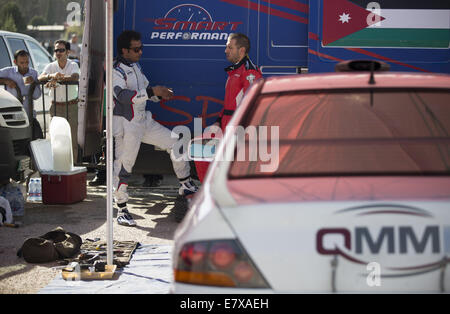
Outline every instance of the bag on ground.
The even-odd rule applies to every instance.
[[[57,228],[39,237],[26,239],[21,248],[18,252],[17,255],[24,258],[29,263],[46,263],[66,258],[72,257],[79,252],[83,240],[76,234],[66,231],[60,227]]]

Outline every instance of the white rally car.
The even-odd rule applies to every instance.
[[[273,78],[257,81],[246,94],[217,148],[215,159],[210,165],[205,182],[195,197],[187,214],[176,231],[173,261],[174,280],[172,293],[260,293],[399,292],[450,292],[450,75],[359,71]],[[190,152],[196,159],[209,154],[200,150]],[[346,63],[343,68],[358,68],[358,63]],[[211,153],[211,140],[202,146]],[[192,147],[200,143],[193,141]]]

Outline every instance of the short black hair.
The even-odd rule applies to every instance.
[[[244,34],[240,33],[233,33],[229,35],[230,40],[231,39],[235,39],[236,43],[236,46],[239,48],[244,47],[245,49],[246,54],[248,54],[250,50],[250,41],[248,37]]]
[[[117,41],[117,51],[119,55],[122,55],[122,49],[126,49],[130,48],[132,39],[133,40],[137,41],[141,40],[141,34],[138,32],[131,30],[125,30],[118,36]]]
[[[55,47],[57,44],[61,44],[65,45],[65,49],[68,50],[70,50],[71,46],[69,42],[65,40],[61,39],[57,40],[56,40],[54,44]]]
[[[14,59],[16,62],[19,56],[21,57],[25,56],[29,57],[29,53],[25,50],[22,49],[18,50],[14,53]]]

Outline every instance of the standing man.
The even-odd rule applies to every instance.
[[[38,122],[36,119],[36,113],[35,109],[31,114],[29,106],[32,100],[29,99],[29,91],[31,84],[38,81],[38,75],[37,71],[29,67],[29,53],[25,50],[19,50],[14,53],[14,62],[15,66],[0,69],[0,84],[6,84],[8,93],[9,91],[13,96],[17,97],[17,92],[16,88],[18,87],[23,98],[21,101],[28,116],[30,121],[33,123],[34,135],[35,138],[43,138],[42,131]],[[36,85],[31,99],[38,99],[41,95],[41,90],[39,85]]]
[[[75,59],[80,60],[80,54],[81,50],[79,46],[78,45],[78,39],[77,34],[73,33],[71,37],[70,44],[69,58],[71,59]]]
[[[63,117],[68,119],[71,131],[73,158],[74,163],[78,161],[78,145],[77,141],[78,123],[78,85],[67,85],[67,96],[66,93],[66,86],[64,85],[58,84],[58,82],[78,82],[80,71],[78,66],[75,62],[68,60],[68,56],[70,48],[70,43],[63,40],[57,40],[55,43],[55,56],[57,60],[49,64],[44,68],[43,73],[39,76],[39,80],[47,82],[46,86],[51,88],[50,94],[52,101],[52,105],[50,109],[50,115]],[[67,110],[66,99],[68,102],[68,113]]]
[[[224,107],[214,125],[221,127],[222,131],[225,132],[226,127],[231,119],[234,112],[239,105],[246,91],[254,81],[262,77],[262,73],[257,66],[253,64],[248,55],[250,48],[250,40],[246,35],[239,33],[232,33],[228,38],[226,46],[225,53],[227,60],[233,64],[226,68],[225,69],[228,75],[225,90]],[[202,183],[210,162],[196,162],[196,167],[199,178]]]
[[[173,91],[163,86],[150,86],[138,62],[142,56],[143,48],[140,33],[128,30],[121,33],[117,39],[118,57],[114,63],[113,80],[114,105],[113,116],[113,132],[115,148],[114,173],[114,183],[116,204],[120,207],[117,220],[120,225],[135,226],[136,224],[127,208],[128,195],[127,190],[129,179],[139,151],[141,142],[157,146],[165,150],[171,155],[174,171],[180,182],[179,195],[185,195],[195,193],[198,189],[190,178],[190,167],[187,161],[176,161],[173,155],[172,148],[178,139],[171,137],[171,131],[154,120],[150,111],[145,111],[147,99],[157,102],[162,98],[167,100],[173,97]]]
[[[250,40],[246,35],[239,33],[229,35],[225,51],[226,59],[233,64],[225,69],[228,75],[228,77],[225,88],[224,110],[221,112],[217,121],[220,125],[223,131],[230,120],[234,112],[239,105],[246,91],[253,82],[262,77],[260,70],[252,62],[249,58],[248,54],[250,50]]]

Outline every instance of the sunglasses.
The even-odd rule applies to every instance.
[[[60,52],[62,53],[66,51],[66,49],[62,48],[61,49],[57,49],[53,50],[57,53]]]
[[[127,49],[132,50],[136,53],[140,52],[138,51],[143,51],[144,46],[140,46],[138,47],[129,48]]]

